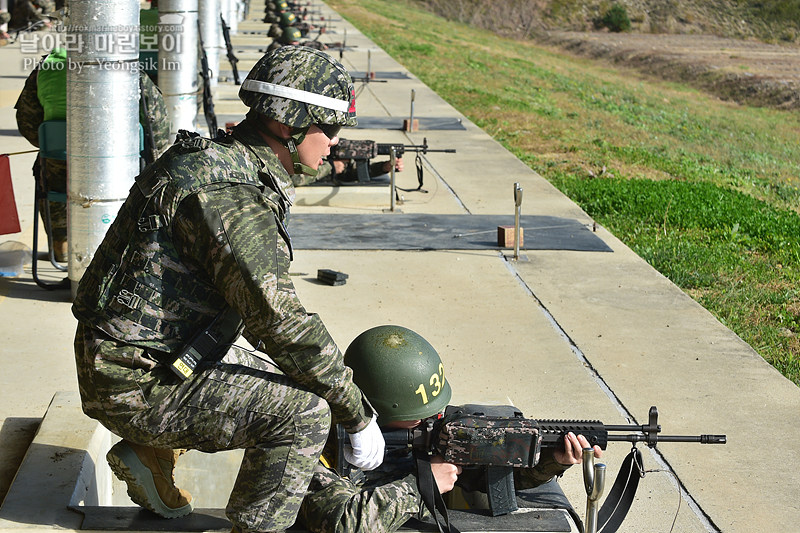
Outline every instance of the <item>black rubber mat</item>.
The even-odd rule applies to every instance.
[[[418,130],[467,130],[459,117],[414,117],[418,122]],[[403,130],[403,121],[409,117],[386,117],[364,116],[357,116],[358,124],[354,128],[361,129],[378,129]]]
[[[375,79],[410,79],[410,76],[406,72],[396,71],[375,71]],[[353,71],[349,74],[355,78],[364,78],[366,75],[366,71]]]
[[[74,509],[84,515],[81,530],[104,531],[172,531],[176,532],[231,531],[231,524],[225,516],[223,509],[196,509],[189,515],[179,518],[165,519],[138,507],[82,506]],[[515,532],[571,532],[569,520],[565,511],[558,509],[538,509],[538,508],[503,516],[493,517],[473,512],[449,511],[450,521],[464,533],[500,531]],[[433,523],[425,523],[411,519],[399,531],[437,531]],[[300,533],[308,530],[294,526],[286,531]]]
[[[547,532],[554,533],[571,531],[569,515],[578,518],[559,485],[554,480],[535,488],[517,491],[517,503],[522,510],[503,516],[491,517],[487,511],[476,510],[466,511],[451,510],[448,514],[452,523],[462,532]],[[230,531],[231,525],[225,516],[223,509],[196,509],[189,515],[180,518],[164,519],[139,507],[83,506],[71,508],[84,515],[81,530],[112,531],[174,531],[178,532],[211,531]],[[435,524],[411,519],[399,531],[437,531]],[[286,531],[303,532],[307,530],[295,526]]]
[[[514,217],[510,215],[443,215],[394,213],[374,214],[300,214],[290,214],[287,226],[295,249],[341,250],[345,249],[362,250],[448,250],[471,249],[501,249],[497,245],[497,226],[514,225]],[[590,230],[576,220],[556,217],[528,215],[521,217],[520,223],[523,230],[523,250],[562,250],[612,252],[610,248]]]
[[[407,73],[398,71],[376,71],[374,79],[377,80],[388,80],[411,79]],[[228,81],[233,81],[233,70],[221,68],[224,66],[228,66],[229,64],[226,57],[221,56],[220,61],[220,66],[219,77]],[[354,71],[349,73],[352,77],[357,79],[364,78],[366,75],[365,71]],[[240,81],[244,80],[249,72],[248,70],[240,69],[239,74]],[[263,48],[263,45],[256,47],[259,48]],[[402,118],[400,121],[402,127]]]

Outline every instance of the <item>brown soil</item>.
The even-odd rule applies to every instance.
[[[537,36],[537,40],[568,51],[579,56],[608,60],[616,65],[624,65],[661,79],[684,82],[722,98],[749,105],[774,107],[784,109],[800,109],[800,45],[773,45],[755,41],[748,41],[704,35],[676,34],[647,34],[592,32],[551,32]]]

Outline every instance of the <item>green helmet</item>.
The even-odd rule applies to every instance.
[[[308,129],[313,125],[335,125],[351,127],[356,125],[355,92],[351,77],[343,66],[329,55],[311,48],[296,46],[284,46],[264,55],[250,71],[239,90],[239,98],[251,111],[273,119],[292,128],[290,139],[279,139],[291,153],[295,173],[316,175],[317,171],[300,163],[296,146],[302,143]]]
[[[279,42],[289,45],[298,42],[302,37],[301,32],[299,29],[289,26],[291,27],[284,28],[279,38]]]
[[[289,12],[285,12],[280,15],[280,25],[285,28],[291,26],[297,22],[297,19],[294,13]]]
[[[450,403],[451,389],[445,378],[444,368],[438,353],[422,336],[402,326],[386,325],[372,328],[359,335],[348,347],[344,356],[345,364],[352,368],[354,382],[358,385],[377,412],[379,424],[384,425],[389,422],[423,419],[441,412]]]

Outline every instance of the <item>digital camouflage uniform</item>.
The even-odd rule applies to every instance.
[[[398,530],[409,518],[426,516],[417,484],[414,461],[409,450],[392,450],[378,469],[366,472],[359,471],[344,478],[322,464],[317,466],[298,518],[305,527],[315,533],[349,533],[354,532],[388,533]],[[539,486],[564,473],[568,467],[557,463],[551,453],[543,454],[536,467],[515,469],[515,489],[520,490]],[[335,438],[332,434],[324,456],[327,464],[333,464]],[[459,477],[458,485],[468,485],[471,481],[469,472],[465,470]]]
[[[39,94],[38,76],[40,71],[38,64],[28,77],[15,105],[18,130],[33,146],[39,147],[39,127],[45,119],[44,96]],[[160,91],[145,74],[140,75],[142,92],[147,98],[148,103],[146,116],[140,101],[140,124],[150,124],[159,154],[166,150],[171,143],[169,137],[169,124],[166,106]],[[45,177],[48,190],[61,193],[67,193],[67,161],[48,159],[45,165]],[[52,235],[55,240],[66,240],[67,232],[66,204],[51,201],[49,205]],[[66,119],[66,100],[63,99],[63,108],[49,111],[53,118]],[[41,166],[38,157],[33,164],[33,176],[39,176]],[[66,95],[66,85],[63,93]]]
[[[372,417],[340,353],[318,316],[307,313],[298,299],[289,276],[291,246],[283,223],[293,196],[289,175],[248,118],[227,135],[212,141],[186,135],[140,175],[80,283],[72,311],[79,321],[75,344],[78,377],[84,412],[127,440],[159,448],[187,448],[210,452],[239,448],[246,450],[227,508],[227,516],[241,531],[274,531],[288,527],[294,519],[327,435],[331,417],[352,431],[362,430]],[[278,366],[284,375],[267,371],[265,364],[242,349],[233,346],[219,363],[201,364],[190,378],[182,382],[162,364],[229,305],[243,320],[245,337]]]

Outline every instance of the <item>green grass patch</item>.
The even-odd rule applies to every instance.
[[[537,172],[550,180],[631,248],[710,311],[794,382],[800,384],[800,249],[800,142],[800,117],[795,113],[727,104],[680,84],[661,82],[561,54],[531,42],[514,40],[432,15],[410,0],[335,0],[332,6],[442,97]]]

